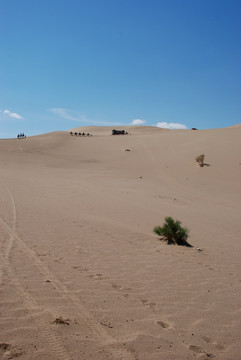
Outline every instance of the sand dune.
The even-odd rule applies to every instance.
[[[0,358],[6,359],[71,360],[88,359],[109,360],[164,360],[203,359],[240,360],[240,298],[241,276],[240,266],[241,234],[241,157],[240,149],[241,127],[197,131],[185,130],[171,130],[140,126],[116,128],[128,130],[129,136],[111,136],[112,127],[82,127],[71,130],[92,133],[91,137],[70,136],[69,131],[51,133],[23,139],[0,140],[0,232]],[[173,216],[190,229],[189,241],[195,248],[188,248],[165,245],[152,231],[154,226],[163,223],[165,216]],[[195,156],[205,154],[205,166],[201,168],[195,161]]]

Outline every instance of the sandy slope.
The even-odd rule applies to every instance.
[[[131,360],[206,359],[210,358],[234,360],[240,359],[240,297],[241,277],[240,264],[241,234],[241,164],[240,149],[241,127],[201,131],[167,130],[149,127],[137,127],[125,128],[131,135],[111,136],[111,127],[74,128],[74,131],[90,132],[93,137],[77,137],[63,131],[24,139],[0,140],[0,264],[0,358],[71,360],[84,359]],[[204,251],[165,245],[152,232],[154,226],[163,222],[164,217],[169,215],[180,220],[190,229],[190,243]],[[207,166],[200,168],[195,162],[195,157],[204,152]],[[69,324],[54,324],[50,322],[62,316]]]

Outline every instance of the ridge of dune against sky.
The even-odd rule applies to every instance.
[[[43,0],[39,1],[25,0],[0,0],[0,138],[15,137],[19,131],[29,135],[90,125],[151,125],[170,128],[187,128],[196,127],[200,129],[225,127],[241,123],[241,41],[241,0],[207,0],[201,1],[185,0],[181,1],[143,0]]]

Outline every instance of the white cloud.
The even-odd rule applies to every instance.
[[[96,125],[103,126],[105,125],[114,126],[123,125],[121,124],[122,123],[116,122],[96,121],[87,119],[85,115],[77,114],[79,113],[69,110],[67,110],[63,108],[51,108],[50,111],[55,114],[58,115],[63,118],[68,120],[80,122],[84,122],[86,123],[85,125],[91,124]],[[70,114],[70,111],[73,115],[74,113],[74,116]]]
[[[0,112],[4,113],[3,114],[16,119],[22,119],[24,118],[20,115],[16,113],[12,112],[9,110],[6,109],[2,111],[1,109]]]
[[[23,119],[23,117],[16,113],[10,113],[9,116],[17,119]]]
[[[131,125],[142,125],[147,122],[144,120],[138,119],[134,119],[131,123]]]
[[[175,123],[159,122],[155,125],[158,127],[168,129],[187,129],[187,126],[185,124]]]

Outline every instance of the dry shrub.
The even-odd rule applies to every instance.
[[[204,159],[205,155],[203,154],[200,155],[196,157],[196,161],[199,165],[201,167],[205,166],[204,165]]]

